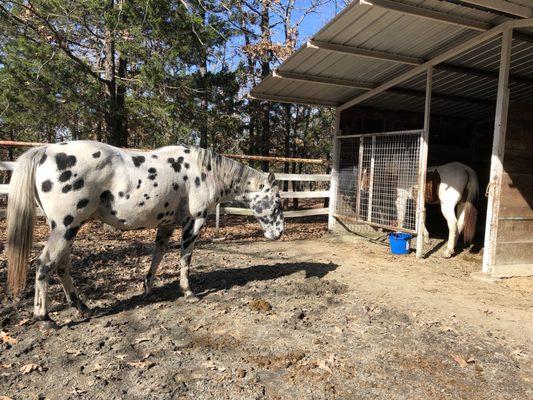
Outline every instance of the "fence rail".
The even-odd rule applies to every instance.
[[[331,182],[331,175],[327,174],[299,174],[275,173],[276,180],[280,181],[299,182]],[[323,190],[281,191],[280,196],[284,199],[322,199],[330,197],[330,190]],[[220,225],[220,214],[249,216],[253,215],[252,211],[246,208],[242,208],[230,206],[218,205],[215,211],[217,229]],[[323,215],[328,215],[329,208],[323,207],[321,208],[315,208],[296,210],[289,210],[284,212],[284,217],[288,218],[292,218]],[[12,161],[0,161],[0,172],[5,171],[11,171],[15,168],[16,162]],[[0,195],[9,195],[9,184],[0,184]],[[5,210],[0,210],[0,218],[5,218]],[[42,216],[43,214],[39,208],[36,215]],[[311,160],[314,164],[316,160]]]

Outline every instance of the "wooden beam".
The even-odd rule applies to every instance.
[[[306,48],[318,49],[349,55],[353,55],[367,58],[376,59],[411,65],[419,65],[425,61],[420,58],[412,57],[385,52],[372,50],[352,46],[330,43],[321,41],[311,40],[306,43]]]
[[[296,97],[277,95],[262,93],[253,92],[247,95],[247,97],[252,99],[272,101],[276,102],[297,104],[306,105],[311,105],[323,107],[337,107],[339,103],[325,100],[309,99]]]
[[[424,18],[465,28],[480,31],[485,31],[490,30],[493,26],[488,23],[459,16],[445,13],[417,6],[403,3],[399,3],[391,0],[361,0],[359,4],[383,8],[384,9],[414,16]]]
[[[501,189],[507,120],[509,97],[509,92],[508,83],[511,59],[512,39],[512,29],[508,28],[503,31],[500,61],[500,74],[498,84],[493,142],[491,160],[490,178],[489,178],[487,211],[484,244],[483,264],[482,271],[485,273],[490,273],[496,260],[497,229],[498,227],[498,216],[500,205],[500,195]]]
[[[337,108],[335,116],[335,129],[332,147],[332,166],[330,179],[328,220],[328,230],[332,231],[335,227],[335,221],[334,215],[336,211],[338,189],[339,175],[340,153],[341,143],[336,139],[340,136],[341,122],[341,113]]]
[[[478,6],[482,8],[490,11],[491,10],[501,12],[506,14],[520,17],[525,18],[529,18],[533,17],[533,9],[529,7],[511,3],[505,0],[459,0],[460,3],[465,3],[472,6]]]
[[[332,78],[323,76],[314,75],[283,71],[275,70],[272,75],[275,78],[282,78],[296,80],[306,82],[318,83],[323,84],[367,90],[371,90],[375,87],[375,83],[357,81],[345,79]]]
[[[424,234],[426,229],[425,224],[426,209],[425,208],[425,186],[427,169],[428,147],[431,111],[432,85],[433,80],[432,67],[429,67],[426,74],[425,108],[424,111],[424,131],[420,139],[420,154],[419,171],[418,192],[416,216],[417,223],[416,254],[416,258],[422,258],[423,254]]]

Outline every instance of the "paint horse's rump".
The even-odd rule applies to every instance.
[[[25,285],[27,262],[32,245],[32,232],[36,199],[46,216],[51,229],[49,238],[37,261],[34,316],[39,319],[48,319],[47,290],[48,280],[53,272],[58,272],[68,301],[81,312],[89,311],[80,300],[69,273],[71,247],[81,224],[93,218],[123,230],[146,228],[157,228],[156,242],[150,269],[145,280],[145,292],[150,293],[157,268],[163,256],[170,237],[177,226],[182,226],[180,287],[187,298],[196,299],[189,287],[188,274],[194,244],[206,219],[208,209],[220,202],[239,200],[247,204],[261,224],[267,238],[278,239],[283,231],[283,218],[278,188],[271,173],[268,177],[235,161],[201,148],[184,146],[171,146],[148,152],[139,152],[120,149],[94,141],[77,141],[44,146],[30,150],[20,157],[11,180],[8,207],[8,236],[7,245],[9,285],[15,297]]]

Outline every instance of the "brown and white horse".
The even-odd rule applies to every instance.
[[[449,233],[447,245],[442,257],[448,258],[452,256],[454,252],[458,236],[462,233],[465,245],[470,244],[474,238],[477,215],[477,210],[474,204],[479,192],[479,186],[475,170],[459,162],[452,162],[442,165],[428,168],[426,184],[426,204],[440,204],[442,213],[447,222]],[[396,204],[398,220],[398,226],[402,227],[404,222],[408,199],[416,199],[416,190],[412,187],[404,187],[398,186]],[[424,224],[422,235],[427,242],[428,233]]]

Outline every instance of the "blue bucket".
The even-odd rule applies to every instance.
[[[398,232],[393,232],[388,235],[391,252],[393,254],[401,255],[402,254],[408,254],[410,250],[410,240],[412,237],[412,235],[408,233]]]

